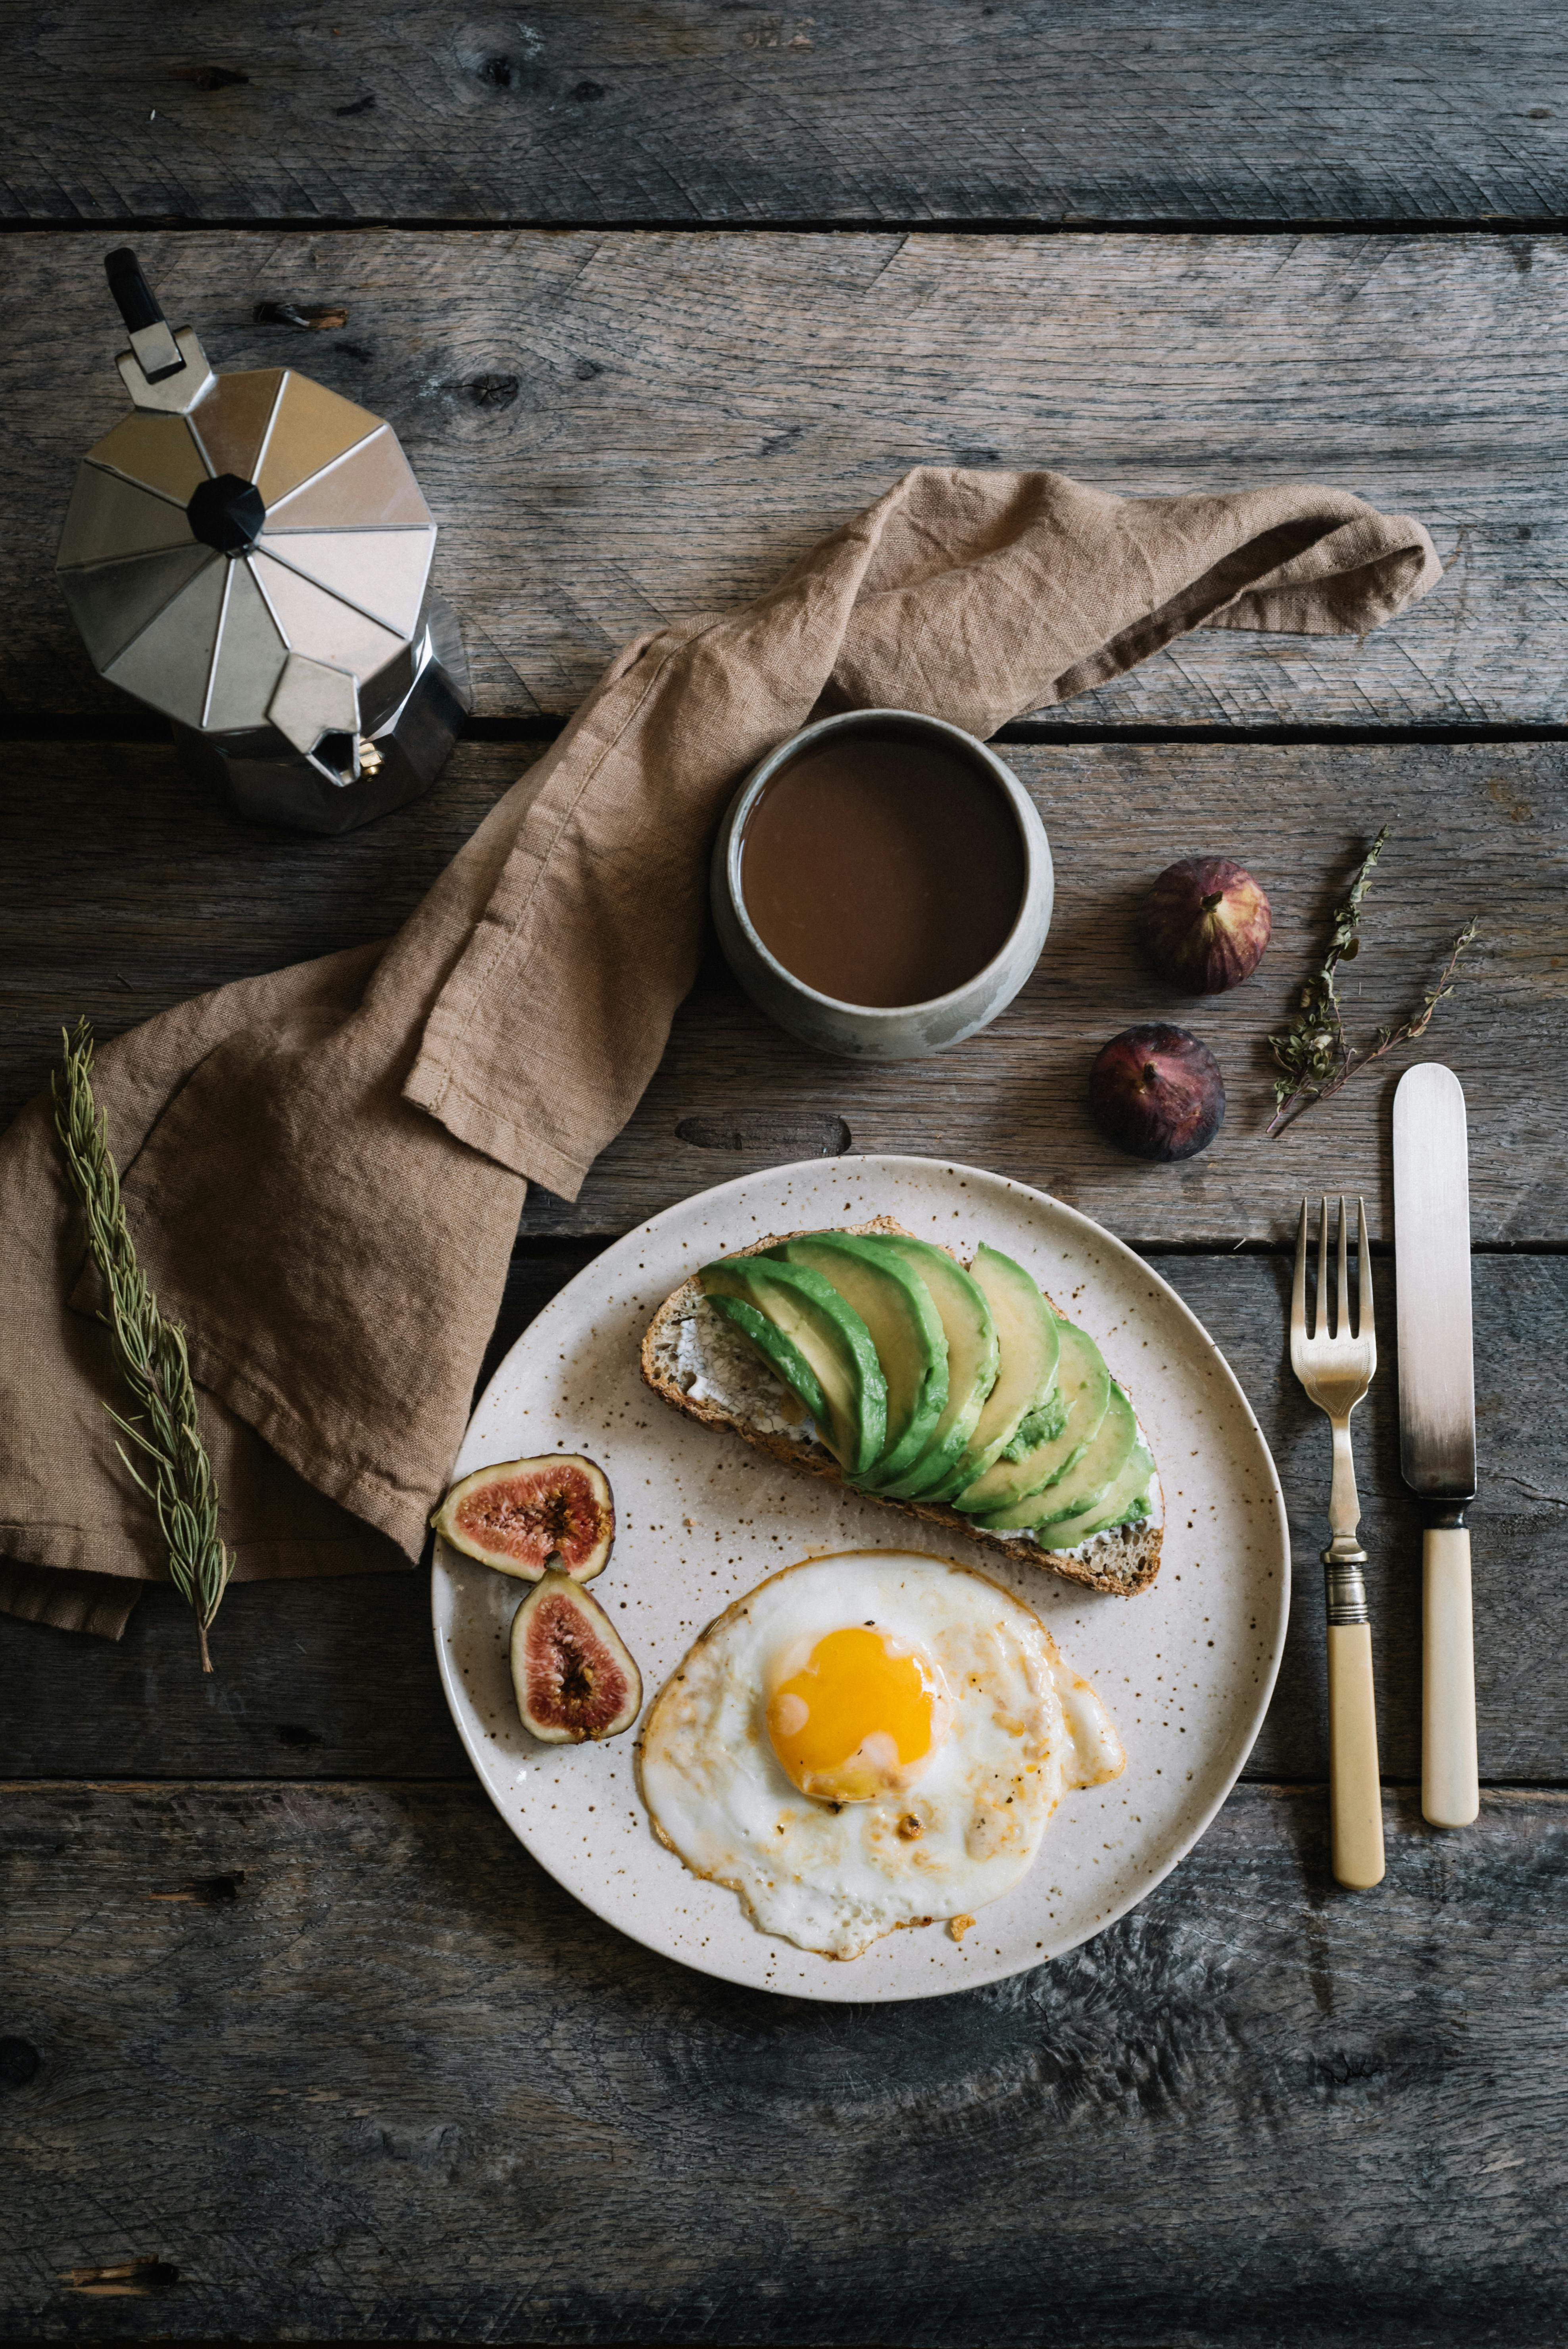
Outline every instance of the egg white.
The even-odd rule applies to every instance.
[[[779,1571],[733,1604],[701,1634],[648,1711],[638,1752],[639,1780],[655,1833],[696,1875],[733,1888],[758,1929],[831,1958],[853,1959],[889,1930],[970,1914],[1007,1892],[1026,1873],[1064,1790],[1115,1777],[1125,1764],[1119,1740],[1093,1691],[1066,1666],[1044,1624],[1022,1600],[972,1568],[902,1551],[870,1551],[810,1559]],[[947,1735],[914,1786],[880,1800],[835,1807],[799,1793],[779,1764],[767,1734],[765,1692],[775,1659],[843,1626],[872,1621],[936,1664],[953,1707]]]

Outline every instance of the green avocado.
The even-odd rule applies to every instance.
[[[715,1300],[730,1297],[756,1309],[805,1358],[826,1407],[818,1432],[849,1475],[861,1473],[882,1452],[886,1427],[886,1385],[869,1330],[833,1286],[810,1270],[758,1257],[721,1259],[702,1268],[696,1277],[704,1293]]]
[[[867,1483],[884,1497],[912,1497],[944,1480],[964,1453],[998,1371],[999,1346],[993,1314],[978,1284],[945,1250],[931,1243],[901,1234],[866,1235],[867,1245],[899,1260],[920,1279],[928,1291],[941,1320],[947,1345],[947,1401],[923,1451],[901,1478],[885,1483],[879,1469]]]
[[[886,1384],[886,1420],[883,1447],[861,1480],[875,1486],[902,1477],[923,1453],[946,1403],[948,1392],[947,1342],[941,1319],[926,1286],[899,1257],[878,1249],[872,1238],[832,1230],[793,1237],[765,1252],[763,1259],[810,1271],[830,1284],[869,1330]]]
[[[1038,1538],[1050,1549],[1070,1549],[1093,1536],[1140,1519],[1149,1515],[1154,1464],[1150,1454],[1140,1442],[1133,1448],[1119,1475],[1091,1508],[1072,1518],[1056,1521],[1040,1530]]]
[[[827,1401],[817,1375],[795,1341],[757,1308],[737,1297],[715,1294],[707,1298],[713,1308],[744,1335],[767,1364],[794,1394],[819,1426],[826,1426],[830,1416]]]
[[[923,1499],[945,1502],[969,1487],[1013,1440],[1028,1413],[1047,1406],[1055,1388],[1060,1340],[1057,1320],[1036,1282],[1023,1268],[1000,1252],[982,1245],[969,1269],[992,1310],[999,1344],[999,1370],[962,1456],[944,1479],[921,1494]]]
[[[1057,1397],[1061,1407],[1037,1429],[1034,1415],[1025,1422],[1018,1434],[984,1475],[954,1498],[953,1506],[968,1515],[1005,1509],[1052,1485],[1079,1461],[1105,1417],[1112,1381],[1097,1345],[1077,1326],[1060,1322],[1060,1353],[1057,1368]]]
[[[1003,1509],[985,1514],[977,1520],[990,1530],[1035,1529],[1047,1547],[1052,1545],[1046,1529],[1091,1512],[1121,1473],[1136,1444],[1136,1423],[1130,1402],[1112,1380],[1105,1417],[1078,1461],[1053,1485]]]

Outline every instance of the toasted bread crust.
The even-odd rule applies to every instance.
[[[1151,1585],[1160,1569],[1163,1524],[1145,1521],[1100,1535],[1080,1554],[1056,1552],[985,1529],[945,1505],[866,1494],[860,1496],[1016,1558],[1022,1557],[1071,1582],[1121,1596],[1131,1596]],[[675,1373],[676,1335],[681,1318],[702,1296],[695,1275],[680,1285],[656,1311],[642,1340],[641,1366],[644,1381],[665,1403],[704,1424],[735,1434],[780,1463],[843,1486],[848,1483],[837,1460],[823,1446],[752,1426],[707,1399],[694,1399],[682,1391]],[[881,1216],[864,1224],[838,1227],[858,1235],[905,1232],[894,1218]],[[766,1236],[733,1255],[757,1255],[794,1235]]]

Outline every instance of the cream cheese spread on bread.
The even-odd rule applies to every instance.
[[[676,1316],[673,1369],[676,1384],[691,1402],[710,1403],[737,1423],[805,1444],[817,1442],[817,1427],[788,1387],[776,1376],[744,1337],[707,1299],[696,1295]],[[1047,1547],[1031,1529],[993,1533],[992,1539],[1036,1551]],[[1151,1530],[1162,1524],[1162,1499],[1157,1477],[1153,1482],[1146,1521]],[[1106,1539],[1103,1533],[1053,1556],[1085,1557]],[[1146,1441],[1140,1422],[1139,1440]]]

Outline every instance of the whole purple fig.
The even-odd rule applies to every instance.
[[[1143,904],[1143,933],[1150,958],[1163,976],[1197,994],[1220,993],[1245,980],[1258,966],[1270,941],[1272,919],[1268,897],[1251,874],[1229,858],[1195,857],[1178,861],[1159,875]]]
[[[1221,1128],[1225,1110],[1225,1092],[1219,1066],[1210,1050],[1187,1030],[1162,1022],[1128,1029],[1101,1048],[1088,1077],[1091,1112],[1109,1138],[1132,1154],[1150,1160],[1183,1160],[1205,1149]]]

